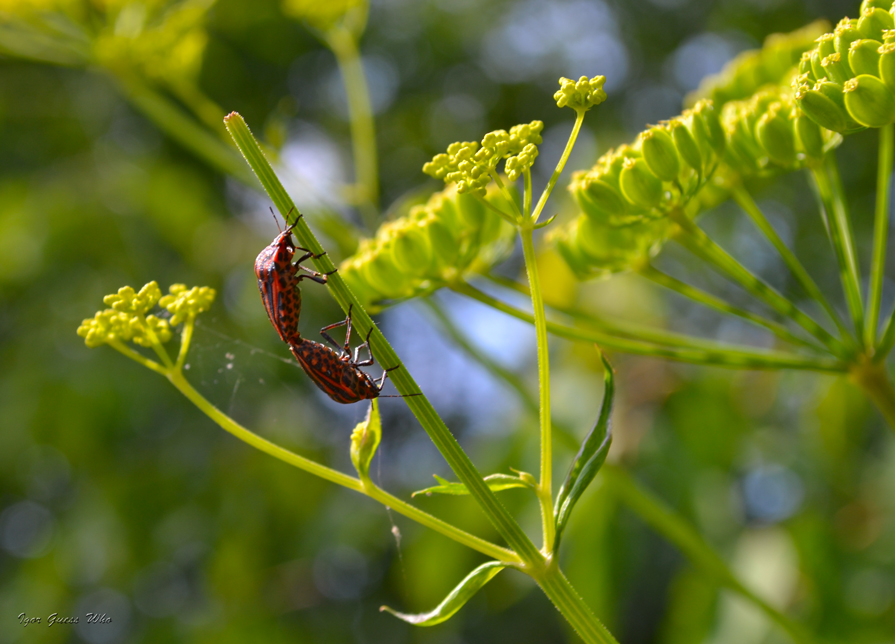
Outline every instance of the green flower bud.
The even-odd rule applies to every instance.
[[[879,76],[879,64],[880,54],[879,49],[881,45],[880,41],[866,39],[862,39],[852,43],[848,56],[850,66],[854,75],[866,74],[875,76]]]
[[[702,157],[697,144],[689,130],[683,122],[676,119],[669,126],[671,131],[671,135],[680,157],[692,168],[698,172],[702,173]]]
[[[879,76],[891,91],[895,92],[895,44],[884,44],[879,49]]]
[[[167,309],[172,315],[170,322],[175,327],[188,319],[208,310],[216,296],[216,290],[209,287],[193,287],[189,289],[183,284],[175,284],[169,287],[169,294],[159,299],[159,306]]]
[[[436,265],[440,270],[453,265],[459,254],[459,244],[450,227],[433,215],[430,219],[425,222],[424,229],[428,237],[429,243],[433,251]]]
[[[677,178],[680,171],[680,158],[672,136],[665,127],[653,127],[641,134],[641,151],[645,162],[655,176],[664,181],[672,181]]]
[[[861,75],[848,81],[844,87],[844,94],[845,106],[852,118],[859,123],[868,127],[882,127],[895,121],[895,98],[884,82],[874,76],[866,75]]]
[[[892,4],[889,0],[862,0],[862,2],[859,9],[859,13],[862,14],[866,11],[872,9],[877,8],[888,11]]]
[[[529,145],[540,145],[542,141],[541,133],[545,124],[538,119],[527,124],[521,124],[514,126],[510,129],[509,136],[510,146],[509,153],[517,153],[521,151]]]
[[[707,135],[707,140],[709,145],[716,155],[720,156],[723,152],[725,145],[725,140],[724,131],[721,125],[718,112],[711,101],[699,101],[692,109],[692,114],[704,123]]]
[[[824,151],[824,144],[820,126],[813,120],[805,115],[800,113],[795,118],[795,130],[802,149],[808,157],[815,159],[819,159],[823,157]]]
[[[877,8],[868,8],[862,12],[862,14],[858,21],[858,31],[866,38],[882,41],[883,37],[883,31],[895,27],[895,21],[887,9]]]
[[[835,82],[839,83],[843,83],[850,78],[849,70],[845,64],[843,64],[841,55],[838,53],[833,53],[823,59],[821,63],[826,73],[826,76]]]
[[[432,250],[427,237],[419,225],[407,222],[396,234],[390,245],[391,252],[395,265],[404,272],[413,275],[425,275],[432,267],[434,258]]]
[[[857,27],[857,20],[849,19],[845,18],[837,26],[834,32],[834,38],[835,50],[848,60],[847,61],[851,66],[850,49],[853,43],[863,38]]]
[[[351,460],[360,478],[365,484],[370,482],[369,469],[381,440],[381,421],[377,402],[374,398],[371,403],[366,419],[355,427],[351,435],[350,454]]]
[[[137,344],[144,347],[151,347],[156,341],[160,343],[166,343],[171,339],[172,335],[169,322],[154,315],[149,315],[145,318],[146,324],[144,325],[141,321],[137,320],[132,322],[134,329],[132,341]]]
[[[835,35],[832,33],[825,33],[816,39],[818,54],[820,59],[822,60],[827,57],[836,52],[835,43]]]
[[[815,89],[810,89],[806,86],[801,86],[796,95],[803,113],[810,117],[821,127],[838,132],[844,132],[848,126],[848,116],[844,109],[844,102],[842,108],[827,94],[818,86],[833,85],[825,81],[820,81],[815,85]]]
[[[564,78],[558,79],[561,89],[554,94],[554,99],[560,108],[568,106],[576,110],[588,110],[606,100],[606,94],[603,88],[605,81],[605,76],[596,76],[592,79],[582,76],[577,82]]]
[[[817,79],[822,79],[826,77],[826,70],[824,70],[821,62],[822,60],[819,52],[816,48],[811,51],[809,55],[812,75]]]
[[[465,227],[472,228],[478,228],[485,216],[486,208],[478,199],[472,196],[460,193],[457,197],[455,201],[461,221]]]
[[[810,77],[813,83],[816,78],[811,62],[812,58],[811,59],[812,51],[805,51],[801,57],[798,66],[798,71],[799,75],[806,75]]]
[[[116,294],[108,295],[103,298],[105,304],[118,311],[140,315],[144,315],[146,312],[154,307],[161,297],[161,291],[156,281],[152,281],[143,286],[138,294],[132,287],[128,286],[120,288]]]
[[[377,290],[366,279],[362,268],[362,264],[359,260],[362,256],[358,255],[348,261],[342,263],[339,267],[339,273],[351,291],[357,296],[361,303],[366,308],[370,308],[375,300],[381,299],[384,295]]]
[[[644,160],[628,158],[624,162],[620,177],[620,184],[622,192],[626,199],[632,203],[647,208],[657,206],[661,201],[663,194],[662,182],[652,173]]]
[[[577,244],[582,254],[606,274],[628,270],[635,268],[648,261],[650,256],[667,237],[668,223],[665,219],[620,227],[608,226],[587,218],[580,218],[575,236],[569,240]]]
[[[570,188],[583,213],[592,217],[601,218],[621,216],[625,212],[626,206],[622,197],[616,189],[602,179],[589,176],[588,173],[581,173],[581,180],[572,182]]]
[[[372,256],[365,258],[361,268],[364,279],[377,291],[386,297],[395,299],[407,296],[412,293],[412,277],[401,271],[395,264],[390,252],[380,252]]]
[[[768,110],[759,120],[755,130],[758,141],[773,161],[784,166],[792,166],[796,159],[795,140],[793,124],[784,112],[781,104],[780,108]]]

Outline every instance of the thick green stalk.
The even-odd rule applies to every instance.
[[[540,587],[560,612],[569,622],[583,640],[603,644],[619,644],[608,630],[593,613],[560,570],[558,566],[552,564],[543,575],[535,578]]]
[[[522,241],[523,252],[528,275],[534,314],[537,345],[540,401],[539,401],[541,438],[539,495],[542,501],[542,518],[545,552],[552,552],[555,535],[555,526],[552,508],[552,443],[549,368],[549,355],[546,318],[533,242],[533,230],[530,218],[519,230]]]
[[[793,275],[807,294],[824,308],[829,317],[836,325],[843,339],[849,339],[849,332],[839,316],[805,268],[792,251],[786,246],[757,205],[747,190],[743,186],[739,186],[733,190],[733,196],[736,201],[752,220],[756,227],[765,235],[775,248]]]
[[[318,271],[329,274],[327,287],[345,312],[351,310],[353,323],[361,336],[370,333],[369,338],[373,351],[380,363],[389,368],[401,365],[400,359],[341,277],[316,237],[302,218],[296,219],[294,204],[284,189],[241,116],[233,112],[226,120],[227,127],[244,156],[281,213],[294,221],[293,231],[300,245],[320,257],[313,260]],[[515,520],[488,487],[480,474],[424,395],[415,395],[404,399],[407,404],[459,479],[463,482],[500,534],[526,565],[536,568],[543,565],[543,557]],[[423,394],[405,367],[390,372],[391,379],[401,395]]]
[[[890,183],[895,153],[895,126],[890,124],[879,129],[879,142],[873,251],[869,292],[869,299],[866,326],[865,343],[868,349],[874,347],[879,323],[879,317],[886,258],[886,251],[888,231]]]
[[[704,570],[720,583],[743,596],[758,607],[771,619],[784,629],[798,644],[810,644],[814,640],[802,626],[794,622],[743,585],[720,557],[693,527],[656,497],[638,485],[627,472],[616,466],[606,463],[601,470],[612,490],[630,508],[655,530],[679,548],[694,565]]]
[[[367,81],[364,73],[362,61],[354,34],[342,27],[336,27],[326,33],[324,37],[325,42],[334,53],[341,72],[347,101],[357,188],[356,201],[370,230],[375,230],[378,217],[379,185],[378,162],[375,128]]]
[[[843,344],[803,312],[794,304],[761,279],[752,273],[719,246],[682,212],[675,212],[670,215],[681,231],[675,239],[718,271],[729,276],[754,296],[773,308],[783,315],[790,318],[818,339],[836,355],[842,356],[846,355]]]
[[[864,343],[864,318],[860,284],[860,276],[848,212],[834,154],[826,155],[823,166],[812,168],[811,173],[826,216],[827,230],[836,255],[839,266],[840,275],[848,306],[859,342]]]
[[[545,189],[541,195],[537,203],[531,216],[533,223],[537,221],[554,187],[558,180],[574,146],[586,113],[585,109],[576,110],[576,120],[562,155]]]
[[[847,365],[838,361],[797,355],[780,352],[756,350],[693,339],[694,346],[669,346],[654,342],[621,337],[600,330],[565,326],[548,320],[546,324],[547,330],[556,335],[573,340],[594,342],[602,347],[640,355],[659,357],[696,364],[712,365],[730,368],[765,369],[799,369],[812,371],[841,373],[847,371]],[[466,283],[457,283],[450,286],[453,290],[526,322],[534,323],[533,316],[485,293]]]
[[[694,301],[725,313],[729,313],[745,319],[769,330],[783,340],[802,345],[818,350],[817,345],[796,335],[780,324],[744,309],[732,305],[723,300],[674,278],[647,264],[638,271],[643,276],[658,284],[676,292]]]

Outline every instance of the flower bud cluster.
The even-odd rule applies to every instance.
[[[695,211],[706,207],[701,198],[707,195],[706,185],[720,163],[725,147],[725,138],[718,114],[711,101],[703,100],[673,119],[652,127],[640,134],[634,144],[621,146],[604,154],[590,170],[574,173],[569,188],[583,214],[568,226],[558,229],[552,236],[560,252],[580,277],[598,276],[629,269],[646,260],[660,249],[672,228],[665,215],[672,210]]]
[[[685,203],[719,162],[725,143],[720,121],[711,101],[700,101],[696,106],[671,120],[643,131],[633,145],[623,145],[603,155],[591,170],[573,173],[570,190],[585,215],[597,221],[614,226],[628,225],[661,216],[662,212]]]
[[[147,284],[138,292],[128,286],[121,288],[117,293],[105,296],[103,301],[112,308],[97,312],[93,318],[83,320],[77,331],[78,335],[85,339],[85,344],[92,348],[113,341],[131,342],[146,347],[158,342],[163,344],[171,339],[171,326],[180,324],[188,317],[207,310],[215,296],[215,290],[208,287],[195,287],[188,289],[182,284],[170,286],[170,295],[162,296],[158,284],[154,281]],[[173,314],[170,321],[151,314],[146,315],[157,303]]]
[[[378,301],[401,299],[432,291],[443,286],[466,272],[489,267],[511,250],[514,233],[513,228],[475,196],[459,192],[458,188],[451,186],[431,196],[426,204],[412,207],[408,214],[380,227],[374,238],[363,240],[356,254],[342,262],[339,272],[365,306],[374,308]],[[486,191],[484,201],[505,212],[511,212],[512,207],[493,184]]]
[[[209,309],[216,296],[216,290],[206,286],[188,288],[183,284],[175,284],[169,287],[169,294],[159,299],[159,305],[172,314],[170,321],[172,325],[177,326],[190,317],[193,317]]]
[[[543,126],[542,121],[534,121],[528,124],[522,124],[512,127],[509,132],[505,130],[497,130],[486,134],[481,143],[473,142],[456,142],[447,147],[447,153],[440,153],[424,165],[423,172],[448,184],[456,184],[458,194],[475,193],[483,196],[500,161],[506,159],[505,169],[509,180],[516,180],[522,173],[530,168],[538,154],[537,146],[542,142],[541,133]]]
[[[588,110],[606,100],[607,96],[603,88],[605,81],[605,76],[600,75],[589,79],[585,76],[581,76],[577,82],[564,77],[559,79],[560,89],[554,95],[554,99],[560,108],[567,106],[576,110]]]
[[[842,136],[820,126],[802,113],[790,91],[786,88],[769,86],[746,100],[729,102],[723,107],[721,119],[727,143],[724,161],[740,175],[767,175],[801,168],[810,163],[822,159],[824,153],[841,142]]]
[[[710,98],[719,110],[728,101],[746,99],[767,84],[777,84],[786,79],[800,59],[801,55],[814,47],[816,39],[829,30],[829,23],[820,19],[788,34],[772,34],[767,37],[761,49],[747,51],[740,54],[727,64],[719,74],[706,77],[695,91],[688,95],[685,103],[690,106],[700,99]]]
[[[796,98],[802,112],[822,127],[840,133],[848,133],[868,127],[881,127],[895,122],[895,5],[877,0],[863,0],[859,19],[843,18],[833,32],[818,37],[814,48],[803,54],[798,67],[798,75],[793,82]]]

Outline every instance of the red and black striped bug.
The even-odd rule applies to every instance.
[[[326,284],[326,276],[301,265],[302,262],[310,258],[315,259],[323,255],[315,255],[307,249],[295,246],[292,237],[292,231],[301,215],[298,219],[278,235],[256,258],[254,268],[263,303],[272,324],[283,341],[288,343],[297,328],[301,311],[301,292],[299,286],[301,280],[307,278],[321,284]],[[296,250],[306,253],[293,263]]]
[[[346,320],[321,328],[321,335],[334,346],[339,349],[339,353],[323,344],[305,339],[296,331],[289,343],[290,349],[302,368],[318,387],[337,403],[348,404],[358,402],[362,400],[378,398],[388,373],[401,365],[384,370],[378,383],[359,368],[373,364],[374,359],[369,340],[372,328],[368,333],[364,343],[357,347],[353,356],[350,349],[351,321],[351,307]],[[343,325],[347,326],[345,343],[342,347],[328,335],[327,331]],[[360,352],[364,347],[369,353],[369,359],[358,362]],[[404,397],[402,396],[381,396],[385,397]]]

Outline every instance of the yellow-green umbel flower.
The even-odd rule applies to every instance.
[[[104,297],[104,303],[117,311],[142,315],[154,307],[162,295],[157,282],[153,281],[143,286],[138,293],[132,287],[128,286],[123,287],[118,290],[117,294],[111,294]]]
[[[482,155],[477,155],[480,147],[477,142],[456,142],[447,147],[447,153],[442,153],[437,155],[423,166],[423,172],[431,176],[442,180],[447,184],[453,183],[457,185],[457,190],[460,194],[471,193],[478,193],[483,195],[488,184],[491,180],[490,172],[499,160],[493,152]]]
[[[182,284],[174,284],[169,289],[170,294],[163,297],[159,300],[159,305],[172,313],[171,324],[176,326],[182,323],[190,317],[193,317],[209,309],[216,296],[215,289],[205,286],[188,288]]]
[[[583,75],[577,82],[564,77],[559,79],[560,89],[554,95],[554,99],[560,108],[567,106],[576,110],[588,110],[606,100],[607,95],[603,89],[605,81],[605,76],[600,75],[589,79]]]
[[[171,339],[171,331],[168,321],[150,315],[144,318],[136,314],[109,309],[95,313],[94,319],[84,319],[77,331],[78,335],[84,338],[87,346],[93,348],[111,342],[117,341],[126,342],[131,341],[141,346],[150,347],[154,342],[165,343]]]

